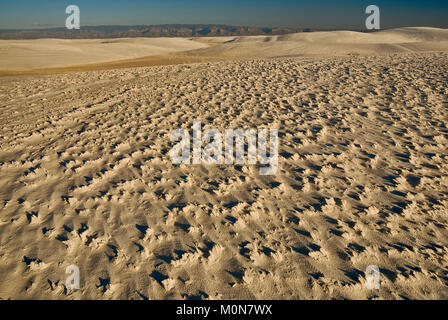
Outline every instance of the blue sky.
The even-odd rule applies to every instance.
[[[108,25],[145,25],[170,23],[187,24],[223,24],[266,27],[279,26],[307,27],[324,29],[328,28],[363,29],[366,16],[364,12],[366,7],[371,4],[379,5],[381,12],[381,27],[386,28],[404,26],[448,26],[448,0],[429,0],[425,1],[401,0],[371,0],[367,1],[361,0],[226,0],[219,1],[213,0],[132,0],[123,1],[111,0],[72,0],[68,1],[54,0],[0,0],[0,29],[64,27],[66,18],[65,7],[71,4],[79,5],[81,15],[81,26]]]

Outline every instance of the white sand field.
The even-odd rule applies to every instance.
[[[0,40],[0,70],[17,70],[56,67],[104,62],[127,59],[178,52],[202,48],[208,46],[199,42],[181,38],[126,38],[122,39],[89,39],[77,40],[55,39],[19,40]]]
[[[203,38],[134,38],[112,39],[74,40],[50,39],[26,40],[0,40],[0,71],[21,71],[92,64],[133,59],[138,58],[156,56],[163,60],[171,54],[179,54],[190,57],[225,58],[252,58],[294,56],[328,56],[352,54],[357,55],[383,54],[408,52],[448,51],[448,29],[420,27],[418,28],[402,28],[370,33],[343,31],[301,33],[276,36],[211,37]]]
[[[230,45],[223,54],[241,55],[250,47],[253,51],[244,59],[169,66],[159,66],[64,74],[0,77],[0,299],[333,299],[448,299],[448,283],[448,52],[432,50],[446,45],[447,30],[421,29],[390,30],[374,34],[337,33],[339,42],[328,42],[329,33],[288,35],[267,40],[259,37],[227,39],[225,44],[213,44],[194,53]],[[279,130],[278,170],[275,175],[261,176],[256,165],[173,165],[169,156],[171,131],[180,128],[189,128],[199,119],[206,128],[274,128]],[[302,47],[302,41],[335,50],[335,56],[280,57]],[[2,67],[42,67],[32,54],[28,65],[13,58],[2,43]],[[81,278],[80,290],[68,290],[65,283],[69,264],[79,266]],[[378,265],[380,272],[380,290],[369,290],[365,284],[368,265]],[[186,47],[205,45],[194,40],[183,40]],[[367,54],[338,56],[346,50]]]
[[[404,28],[388,30],[372,33],[365,33],[349,31],[316,32],[290,34],[278,36],[258,36],[236,37],[217,38],[207,38],[211,41],[222,42],[218,45],[194,51],[194,54],[203,54],[209,56],[242,57],[270,57],[293,56],[328,56],[354,54],[367,55],[405,52],[448,51],[448,30],[433,28],[422,27],[418,28]]]

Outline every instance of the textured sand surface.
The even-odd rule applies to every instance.
[[[218,299],[279,299],[342,298],[357,299],[448,298],[448,128],[447,53],[405,53],[363,57],[291,58],[260,59],[30,77],[0,78],[0,298],[99,299],[185,298]],[[169,156],[171,131],[180,127],[190,128],[194,120],[201,120],[205,128],[277,128],[279,132],[279,170],[275,176],[260,176],[256,165],[172,165]],[[73,263],[81,269],[81,289],[73,292],[65,288],[65,268]],[[380,266],[381,290],[367,290],[365,268],[370,265]]]

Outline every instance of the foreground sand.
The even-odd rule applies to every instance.
[[[98,299],[187,298],[230,299],[364,298],[397,299],[407,298],[448,299],[448,128],[447,53],[411,53],[364,57],[339,57],[316,59],[284,58],[155,67],[59,75],[9,78],[0,78],[0,298]],[[194,120],[201,120],[207,128],[276,128],[280,131],[279,170],[275,176],[260,176],[255,166],[173,166],[168,156],[170,131],[179,127],[190,128]],[[82,289],[72,292],[65,288],[65,268],[73,264],[80,267]],[[379,265],[381,273],[381,290],[366,290],[364,271],[368,265]]]

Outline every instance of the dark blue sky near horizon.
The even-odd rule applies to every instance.
[[[115,0],[74,0],[70,1],[52,0],[35,1],[31,0],[16,0],[12,1],[0,0],[0,29],[23,29],[64,27],[66,18],[65,9],[70,4],[79,5],[82,26],[115,25],[193,24],[222,24],[244,26],[273,27],[292,27],[322,29],[365,29],[365,8],[372,4],[377,5],[381,11],[381,28],[388,28],[408,26],[421,26],[448,27],[448,0],[429,0],[425,1],[401,0],[380,1],[348,0],[335,1],[327,0],[230,0],[223,1],[207,0],[136,0],[119,1]]]

